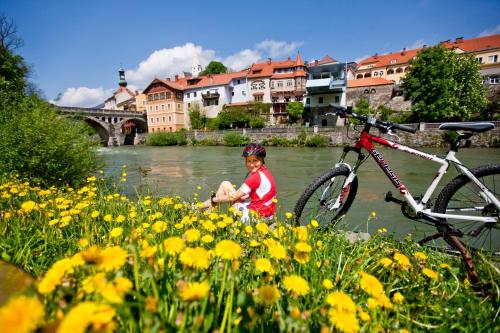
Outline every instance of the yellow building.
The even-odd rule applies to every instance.
[[[147,96],[143,92],[136,94],[135,99],[136,111],[142,113],[147,111]]]

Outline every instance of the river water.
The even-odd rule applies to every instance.
[[[243,181],[247,173],[241,153],[242,148],[224,147],[169,147],[123,146],[124,147],[102,148],[99,152],[106,164],[105,172],[119,177],[122,165],[126,165],[127,175],[126,192],[130,196],[147,191],[163,195],[179,195],[185,198],[192,198],[195,192],[204,200],[211,190],[215,190],[222,180],[229,180],[238,187]],[[398,205],[384,202],[385,195],[390,189],[396,195],[396,191],[375,162],[370,158],[361,167],[359,173],[359,187],[355,202],[346,217],[348,223],[357,225],[364,232],[368,226],[370,233],[384,227],[399,237],[411,233],[418,237],[430,231],[429,227],[409,220],[402,216]],[[342,153],[342,148],[297,148],[269,147],[266,162],[275,177],[278,194],[278,211],[281,216],[288,211],[293,211],[293,207],[306,186],[326,170],[334,165]],[[386,148],[379,149],[385,159],[414,196],[423,193],[433,178],[439,165],[430,161]],[[475,148],[459,150],[458,158],[469,167],[490,163],[500,163],[500,148]],[[443,182],[435,193],[434,198],[438,194],[441,187],[457,173],[451,167]],[[445,154],[447,150],[427,148],[423,151],[441,156]],[[378,216],[367,224],[367,219],[373,210]]]

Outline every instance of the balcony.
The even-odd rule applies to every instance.
[[[203,99],[207,100],[212,99],[218,99],[220,98],[220,94],[216,90],[214,91],[207,91],[204,95],[204,93],[201,94]]]
[[[311,79],[307,80],[306,85],[307,93],[309,94],[322,93],[341,92],[345,91],[346,87],[346,80],[342,79],[337,79],[333,78]]]

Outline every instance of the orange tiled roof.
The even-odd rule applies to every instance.
[[[306,77],[307,75],[307,73],[303,70],[297,70],[297,71],[286,73],[279,73],[273,74],[271,78],[275,79],[290,78],[302,76]]]
[[[129,89],[125,87],[120,86],[113,94],[115,96],[120,93],[122,92],[126,92],[130,95],[132,96],[136,96],[136,93],[135,93]]]
[[[387,85],[392,85],[393,83],[392,81],[384,79],[385,78],[362,78],[364,79],[360,79],[348,80],[348,83],[347,88],[366,87],[370,86]]]
[[[290,58],[286,60],[282,61],[275,61],[269,60],[265,62],[253,64],[250,68],[248,72],[248,78],[269,77],[280,74],[274,74],[274,68],[283,68],[301,66],[305,66],[299,53],[295,61],[290,59]],[[301,76],[306,76],[305,72],[302,70],[297,70],[297,71],[292,72],[296,74],[292,76],[288,76],[286,77]],[[289,73],[282,73],[285,74],[291,74]]]
[[[155,79],[148,84],[148,85],[143,91],[144,94],[148,94],[147,93],[151,85],[155,83],[160,82],[164,84],[170,88],[174,90],[176,90],[183,91],[185,88],[178,84],[177,83],[165,80],[163,80],[155,78]]]
[[[338,62],[336,60],[331,57],[327,55],[326,56],[319,60],[315,60],[309,63],[308,66],[311,67],[334,62]]]
[[[475,38],[469,39],[458,38],[454,41],[446,41],[442,43],[445,47],[450,48],[458,48],[466,52],[476,52],[484,50],[500,48],[500,34],[495,34],[497,35],[493,35]]]
[[[361,61],[357,64],[357,70],[362,66],[371,64],[374,66],[370,68],[386,67],[392,65],[396,66],[407,63],[422,49],[420,48],[416,49],[408,50],[381,55],[375,55],[365,59]],[[394,59],[396,61],[391,64]]]
[[[186,79],[186,77],[178,79],[178,80],[174,82],[183,87],[184,90],[189,89],[205,87],[214,86],[224,85],[230,83],[231,80],[236,78],[245,77],[247,72],[246,70],[243,71],[230,73],[220,74],[214,74],[202,76],[195,78],[190,77]],[[189,84],[188,80],[195,83],[193,84]]]

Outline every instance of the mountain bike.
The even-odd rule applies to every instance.
[[[449,252],[459,254],[463,257],[471,282],[477,280],[470,251],[482,251],[493,256],[500,256],[500,221],[499,217],[500,207],[499,195],[500,187],[500,164],[490,164],[469,169],[458,160],[456,156],[460,147],[474,135],[493,129],[495,124],[489,122],[469,123],[445,123],[438,127],[442,130],[458,131],[458,135],[444,158],[438,157],[370,133],[371,128],[377,128],[381,133],[397,137],[396,130],[415,133],[416,129],[406,125],[378,120],[374,117],[357,114],[351,108],[333,107],[335,112],[330,114],[343,118],[349,117],[364,125],[359,137],[354,144],[345,146],[339,161],[333,168],[328,170],[309,185],[298,200],[294,210],[297,223],[305,226],[313,219],[317,221],[321,227],[336,227],[348,211],[355,198],[358,187],[357,171],[368,157],[363,151],[367,151],[373,158],[403,198],[403,200],[397,198],[389,191],[384,200],[401,205],[401,210],[404,216],[413,220],[433,225],[437,232],[422,239],[417,243],[428,245]],[[436,175],[422,196],[413,196],[408,187],[402,182],[391,168],[378,149],[374,147],[375,143],[440,164]],[[432,196],[451,164],[461,173],[445,185],[433,203]],[[345,162],[347,155],[351,152],[357,153],[357,160],[353,166]]]

